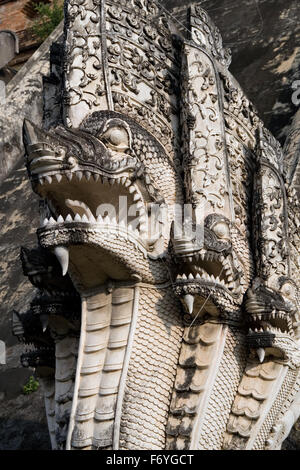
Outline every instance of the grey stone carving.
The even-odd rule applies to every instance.
[[[299,414],[299,262],[298,203],[291,181],[284,178],[285,156],[278,142],[264,127],[255,110],[229,71],[230,53],[223,48],[220,34],[199,5],[190,8],[190,34],[183,38],[154,1],[67,0],[65,8],[65,35],[63,45],[52,46],[51,75],[45,79],[44,129],[39,128],[27,120],[24,125],[26,163],[32,186],[41,199],[41,226],[37,232],[39,247],[37,251],[22,250],[23,271],[40,291],[27,314],[14,313],[14,331],[23,341],[33,343],[36,348],[22,360],[36,367],[43,380],[50,433],[53,449],[278,449]],[[183,217],[185,207],[189,208],[188,217]]]

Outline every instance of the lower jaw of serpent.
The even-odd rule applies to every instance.
[[[67,272],[70,264],[72,273],[76,278],[76,284],[89,288],[105,283],[109,279],[120,281],[141,281],[156,284],[166,282],[169,278],[169,273],[163,259],[150,259],[145,246],[131,234],[116,227],[106,226],[100,228],[91,224],[77,224],[58,224],[50,228],[42,228],[38,230],[38,236],[41,246],[54,252],[62,266],[63,275]]]

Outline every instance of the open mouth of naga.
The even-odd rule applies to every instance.
[[[193,282],[200,280],[204,284],[224,288],[231,292],[234,291],[240,287],[238,283],[234,280],[234,273],[230,262],[226,256],[215,253],[209,252],[203,250],[189,258],[195,264],[191,264],[182,269],[178,275],[176,281],[185,283],[190,281]]]
[[[247,300],[247,308],[251,310],[251,315],[249,321],[249,335],[258,336],[256,335],[279,334],[288,334],[294,337],[294,322],[295,312],[292,308],[281,306],[281,310],[277,310],[270,305],[266,306],[262,309],[258,304],[257,300],[252,300],[251,298]]]
[[[205,316],[207,314],[210,316],[219,316],[220,312],[219,309],[220,305],[218,300],[220,295],[227,297],[230,301],[234,298],[239,299],[243,288],[239,281],[239,279],[235,274],[234,269],[229,259],[225,255],[202,250],[192,256],[184,257],[185,263],[181,265],[181,269],[176,279],[176,290],[183,300],[186,308],[189,314]]]
[[[154,258],[161,254],[162,241],[159,233],[151,238],[151,198],[147,186],[132,177],[138,163],[136,159],[123,154],[110,159],[104,157],[96,169],[88,166],[86,170],[68,158],[68,169],[65,163],[59,161],[56,155],[50,156],[53,151],[44,144],[33,144],[31,148],[28,165],[34,190],[39,196],[47,201],[47,206],[41,216],[41,224],[39,235],[41,243],[48,238],[62,266],[63,275],[67,272],[70,260],[77,271],[82,271],[80,264],[90,262],[90,266],[99,265],[97,282],[104,282],[109,278],[120,280],[128,280],[128,269],[115,259],[113,249],[109,252],[105,242],[101,250],[101,237],[107,240],[117,236],[120,243],[124,242],[124,249],[129,245],[140,252],[145,257],[150,256]],[[89,287],[95,274],[91,268],[91,275],[86,275],[86,283]],[[95,243],[99,251],[92,248]],[[159,244],[160,253],[156,252]]]

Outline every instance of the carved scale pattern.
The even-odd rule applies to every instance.
[[[186,327],[180,354],[175,385],[175,390],[173,393],[167,430],[167,449],[185,449],[191,446],[192,431],[199,414],[199,409],[203,408],[207,399],[206,395],[209,388],[208,384],[213,380],[211,378],[214,374],[214,361],[217,361],[224,351],[217,346],[222,336],[222,325],[206,323],[202,325],[197,325],[190,327]]]
[[[139,313],[126,384],[122,413],[120,433],[120,450],[131,449],[165,449],[165,428],[167,422],[172,390],[175,377],[183,330],[181,325],[180,308],[179,302],[174,296],[171,288],[161,289],[140,287]]]
[[[253,445],[252,450],[265,450],[266,440],[269,435],[273,425],[277,420],[278,415],[282,409],[283,406],[287,398],[293,390],[296,384],[296,380],[298,372],[294,370],[288,369],[282,386],[279,390],[277,397],[264,421],[259,433]]]
[[[187,327],[181,352],[171,407],[171,414],[167,429],[167,449],[185,449],[189,448],[208,449],[221,449],[222,438],[229,414],[232,402],[244,368],[246,354],[243,336],[237,328],[224,326],[220,324],[206,324]]]
[[[229,416],[231,407],[245,366],[246,358],[246,348],[244,335],[237,328],[229,327],[227,332],[223,355],[219,369],[212,391],[201,433],[198,443],[197,449],[210,450],[216,450],[222,448],[222,442]]]
[[[278,414],[273,422],[280,423],[280,421],[284,416],[284,414],[288,412],[295,398],[299,392],[300,386],[300,375],[297,371],[289,370],[287,374],[287,379],[290,383],[290,388],[286,388],[285,391],[291,393],[285,397],[285,401]],[[285,429],[280,427],[279,432],[273,426],[271,434],[267,442],[266,448],[267,450],[271,448],[276,450],[281,448],[282,443],[284,439]]]

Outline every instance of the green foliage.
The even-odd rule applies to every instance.
[[[32,376],[31,375],[27,383],[23,387],[23,394],[28,395],[36,391],[39,387],[39,382]]]
[[[33,34],[43,41],[47,38],[56,27],[62,21],[63,17],[63,0],[54,0],[51,4],[40,3],[35,6],[35,10],[38,12],[38,17],[35,21],[32,28]]]

